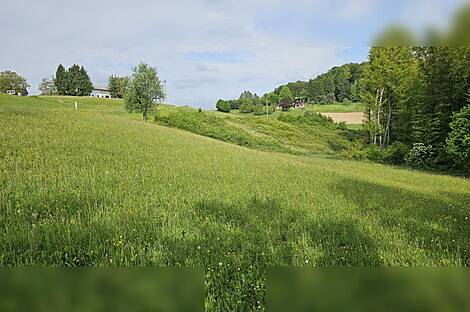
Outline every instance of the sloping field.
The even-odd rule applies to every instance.
[[[364,120],[364,114],[361,112],[352,112],[348,113],[320,113],[323,115],[332,118],[336,123],[343,122],[349,124],[355,125],[362,124]]]
[[[143,123],[138,115],[123,113],[119,102],[93,99],[80,99],[79,110],[73,110],[73,99],[11,97],[0,95],[0,265],[25,266],[203,266],[206,271],[206,310],[254,310],[263,308],[265,267],[275,265],[315,266],[330,265],[414,266],[457,266],[470,264],[470,180],[406,170],[375,164],[298,156],[253,150],[151,123]]]

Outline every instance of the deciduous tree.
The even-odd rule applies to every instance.
[[[128,112],[138,112],[142,113],[144,122],[147,121],[148,114],[154,110],[159,101],[164,99],[166,96],[160,80],[158,76],[157,69],[144,63],[141,63],[134,68],[133,67],[133,72],[129,82],[125,97],[125,107]]]
[[[27,79],[20,75],[15,72],[7,70],[8,71],[0,72],[0,91],[1,93],[5,93],[9,90],[13,90],[18,94],[27,95],[28,93],[27,88],[31,86],[27,83]]]

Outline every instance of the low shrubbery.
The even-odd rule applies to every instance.
[[[375,145],[367,145],[360,139],[353,142],[348,149],[345,150],[341,155],[344,157],[356,160],[367,160],[381,162],[383,159],[383,154],[379,147]]]
[[[384,149],[383,154],[383,160],[384,162],[392,164],[397,165],[405,163],[405,158],[407,154],[408,154],[410,149],[407,145],[400,142],[395,142],[389,146]]]
[[[253,110],[253,114],[256,115],[266,115],[266,113],[271,114],[275,111],[274,110],[272,106],[255,106]]]
[[[435,152],[434,148],[430,145],[426,145],[422,143],[414,143],[411,149],[405,157],[405,163],[409,166],[414,168],[423,169],[428,169],[434,167],[435,159]]]
[[[254,106],[252,105],[241,105],[239,109],[239,112],[242,113],[246,114],[251,113],[254,111]]]
[[[216,106],[217,110],[223,112],[230,112],[231,108],[231,106],[230,102],[221,99],[217,101]]]
[[[285,148],[278,142],[270,138],[253,136],[244,130],[240,128],[227,123],[225,119],[216,116],[212,114],[197,111],[191,109],[181,108],[170,112],[160,113],[155,116],[155,121],[160,124],[189,131],[197,134],[232,143],[239,145],[267,150],[274,150],[285,151]]]
[[[336,127],[337,126],[330,117],[324,116],[318,113],[313,112],[309,111],[305,111],[303,115],[299,115],[283,114],[278,118],[281,121],[286,122],[292,124],[299,124],[316,125],[320,124],[326,126]]]

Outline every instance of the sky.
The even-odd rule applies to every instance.
[[[57,0],[0,0],[1,15],[0,24],[0,71],[13,70],[26,77],[31,85],[30,94],[38,94],[38,85],[42,78],[53,76],[59,62],[69,68],[75,62],[85,67],[95,85],[106,85],[109,75],[129,75],[133,67],[141,61],[157,67],[161,79],[167,82],[168,103],[213,109],[218,98],[237,98],[244,89],[261,95],[288,81],[308,80],[332,67],[350,62],[361,62],[366,60],[371,39],[390,24],[402,24],[419,33],[431,24],[444,28],[450,17],[465,0],[294,0],[290,1],[270,0],[169,0],[136,0],[132,1],[110,0],[83,0],[79,1]]]

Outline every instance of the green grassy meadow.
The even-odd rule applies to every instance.
[[[314,129],[297,139],[298,145],[283,143],[271,150],[261,143],[261,151],[221,141],[162,125],[175,108],[161,107],[161,122],[141,122],[141,115],[124,112],[121,101],[89,98],[19,97],[0,95],[0,266],[178,266],[201,267],[205,268],[206,290],[205,308],[212,311],[242,310],[260,310],[264,309],[265,269],[269,266],[470,266],[470,180],[375,164],[320,157],[308,157],[280,151],[287,146],[301,147],[308,151],[329,154],[328,139],[317,138]],[[233,124],[237,132],[242,126],[263,134],[272,130],[279,120],[233,117],[219,117],[214,113],[215,117]],[[174,123],[184,124],[187,120],[176,112]],[[340,134],[330,129],[327,135],[339,140]],[[300,145],[313,144],[319,142],[315,150]],[[74,100],[79,101],[79,111],[73,109]],[[291,127],[282,131],[295,131],[296,124]],[[269,142],[267,136],[258,142]]]
[[[183,107],[161,106],[156,115],[155,121],[159,124],[180,129],[219,140],[255,149],[267,151],[274,151],[298,155],[305,155],[309,156],[321,154],[326,155],[335,155],[350,146],[350,137],[359,135],[358,133],[323,119],[316,114],[306,118],[303,111],[298,110],[267,116],[244,115],[205,111],[199,112],[193,108]]]

